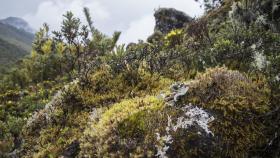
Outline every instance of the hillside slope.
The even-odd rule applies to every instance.
[[[217,1],[222,2],[233,2],[218,5],[198,19],[192,19],[186,14],[171,8],[160,8],[154,13],[157,23],[154,34],[145,42],[132,43],[127,46],[116,44],[121,32],[116,32],[110,37],[103,34],[94,27],[88,9],[83,9],[88,23],[87,27],[81,27],[80,19],[74,16],[72,12],[67,12],[63,17],[62,29],[50,35],[48,25],[44,25],[36,35],[31,56],[23,59],[11,72],[0,79],[0,132],[0,157],[47,158],[59,157],[70,158],[136,157],[155,158],[181,157],[186,158],[207,157],[212,158],[280,158],[280,150],[280,30],[276,29],[279,25],[277,5],[273,0],[263,0],[261,4],[259,0]]]
[[[1,39],[0,40],[0,63],[5,65],[6,64],[15,62],[18,59],[24,57],[24,55],[28,54],[28,51],[21,48],[15,45],[13,45],[9,43],[8,42]]]
[[[0,22],[0,32],[1,46],[0,50],[1,58],[1,64],[6,64],[21,58],[29,53],[30,53],[33,39],[34,39],[34,34],[27,32],[21,29],[18,29],[10,25],[2,23]],[[16,50],[17,52],[14,51]]]

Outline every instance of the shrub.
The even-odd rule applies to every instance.
[[[179,29],[177,29],[170,31],[164,38],[165,42],[165,46],[169,47],[173,47],[177,45],[180,45],[182,43],[183,39],[183,30]]]
[[[115,74],[111,70],[106,68],[107,69],[102,69],[98,71],[91,75],[90,83],[84,88],[80,89],[79,94],[83,101],[83,104],[90,107],[98,107],[107,106],[113,103],[120,101],[121,99],[130,98],[143,96],[151,94],[155,94],[171,83],[171,80],[162,77],[156,74],[150,74],[144,71],[139,70],[137,71],[131,70],[133,71],[128,71],[113,75]]]

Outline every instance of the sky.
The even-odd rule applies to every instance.
[[[45,22],[49,24],[52,30],[58,30],[61,24],[63,14],[67,11],[71,11],[85,23],[85,18],[83,12],[83,7],[89,7],[95,27],[104,33],[110,35],[115,31],[121,31],[122,33],[120,40],[120,43],[136,42],[140,39],[145,40],[148,36],[152,34],[154,28],[155,22],[153,15],[156,8],[163,7],[171,7],[183,11],[192,17],[197,17],[203,15],[203,10],[198,3],[193,0],[0,0],[0,19],[2,19],[11,16],[23,18],[36,30]]]

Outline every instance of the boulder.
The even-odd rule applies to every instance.
[[[179,29],[184,27],[186,23],[188,23],[192,21],[193,19],[189,16],[183,12],[172,8],[161,8],[157,10],[154,15],[156,23],[155,30],[154,28],[155,32],[158,31],[159,31],[165,34],[169,32],[173,29]]]

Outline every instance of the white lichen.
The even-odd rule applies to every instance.
[[[252,44],[251,47],[252,50],[255,51],[257,47],[256,44]]]
[[[172,122],[170,118],[168,118],[170,126],[172,129],[172,130],[176,132],[178,128],[179,129],[187,129],[195,125],[199,127],[204,130],[205,133],[209,134],[214,135],[209,129],[208,124],[214,120],[214,117],[209,115],[208,113],[201,108],[194,106],[191,104],[185,106],[181,109],[184,111],[184,116],[182,116],[178,118],[176,124],[172,124]]]
[[[91,112],[90,111],[89,120],[89,124],[93,124],[91,123],[93,122],[100,118],[100,117],[104,110],[101,108],[93,108]]]
[[[208,134],[214,135],[209,129],[208,124],[214,120],[214,117],[209,114],[204,110],[203,109],[193,105],[189,104],[190,105],[186,105],[183,109],[185,113],[185,117],[189,118],[184,120],[186,121],[182,120],[182,125],[186,126],[187,127],[191,126],[195,124],[196,124],[201,128]]]
[[[70,84],[65,85],[63,89],[58,91],[53,97],[51,101],[45,105],[44,109],[41,110],[33,113],[33,115],[27,121],[26,128],[32,127],[38,123],[43,124],[47,124],[51,122],[52,120],[52,116],[51,116],[54,112],[56,107],[57,107],[63,104],[63,100],[65,95],[70,91],[70,87],[74,87],[75,86],[79,83],[79,79],[76,79],[69,83]]]
[[[168,145],[172,144],[173,140],[172,136],[170,135],[168,131],[167,132],[168,134],[164,136],[160,136],[160,134],[158,133],[156,133],[157,138],[157,142],[158,141],[160,145],[156,145],[157,151],[156,157],[157,155],[160,158],[167,158],[166,153],[168,151],[169,147]]]
[[[156,157],[157,156],[161,158],[167,158],[166,154],[171,145],[173,141],[172,134],[171,136],[170,132],[175,132],[179,129],[188,129],[195,126],[201,128],[207,135],[211,135],[214,136],[214,134],[209,128],[208,124],[214,120],[214,117],[209,114],[204,110],[203,109],[198,107],[191,104],[187,105],[180,109],[184,112],[184,115],[174,120],[177,120],[176,123],[173,123],[172,119],[169,115],[168,118],[168,124],[166,128],[165,129],[166,135],[162,136],[158,133],[156,133],[157,139],[160,145],[156,145],[157,151]],[[198,131],[198,134],[201,135],[201,131]]]
[[[264,15],[259,15],[256,20],[256,24],[262,25],[266,25],[267,23],[267,17]]]
[[[240,5],[238,2],[234,2],[231,7],[231,9],[228,14],[229,15],[229,19],[230,19],[232,23],[237,23],[236,16],[237,16],[236,13],[239,8],[239,4]]]
[[[266,58],[263,54],[264,53],[258,52],[260,51],[255,51],[254,56],[254,63],[255,67],[259,70],[261,70],[266,67],[267,64],[268,66],[268,62]]]
[[[160,92],[160,94],[156,97],[160,100],[164,100],[166,96],[164,92]]]
[[[280,74],[279,74],[275,76],[275,81],[279,82],[280,80]]]

